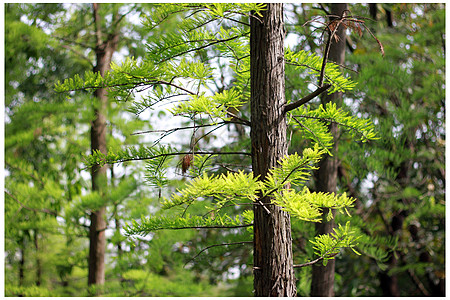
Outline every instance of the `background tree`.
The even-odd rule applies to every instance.
[[[342,4],[332,3],[330,7],[329,17],[330,21],[328,31],[328,39],[330,39],[329,49],[325,49],[325,54],[328,50],[328,59],[333,62],[339,65],[344,65],[346,48],[346,31],[345,24],[338,25],[339,18],[352,13],[348,9],[347,3]],[[333,156],[326,155],[319,164],[319,168],[316,173],[315,184],[317,191],[332,193],[337,193],[338,158],[336,157],[338,145],[338,127],[336,123],[331,123],[329,129],[333,136],[334,142],[332,150]],[[330,297],[334,296],[334,278],[335,260],[331,260],[326,266],[318,264],[312,265],[311,296],[323,296]],[[333,233],[334,219],[328,221],[326,217],[330,212],[327,208],[324,208],[322,222],[315,224],[317,235]],[[336,103],[341,107],[342,92],[334,92],[336,93],[323,95],[320,101],[324,107],[328,102]],[[334,26],[338,26],[335,30]]]
[[[51,89],[51,82],[66,74],[69,70],[58,67],[65,63],[69,65],[77,59],[65,52],[55,53],[53,49],[58,46],[43,32],[41,21],[60,16],[61,6],[53,5],[22,6],[6,4],[5,40],[6,44],[5,53],[5,131],[7,139],[5,141],[5,165],[8,171],[5,181],[5,215],[8,225],[5,231],[7,255],[7,260],[12,266],[16,265],[15,253],[20,252],[20,259],[18,267],[19,284],[22,288],[19,294],[26,295],[25,287],[34,284],[38,286],[46,285],[48,279],[46,275],[52,269],[45,267],[52,261],[42,253],[55,250],[48,247],[47,242],[59,237],[60,232],[55,229],[60,210],[66,204],[64,195],[73,196],[79,193],[81,178],[74,175],[83,151],[79,141],[71,136],[76,130],[71,125],[77,117],[77,110],[74,101],[63,102],[53,96]],[[70,69],[68,77],[84,70],[84,65],[79,64]],[[27,14],[30,24],[25,24],[20,18]],[[59,146],[64,138],[69,146],[62,149]],[[16,281],[7,275],[7,283]],[[31,274],[25,270],[34,270]],[[15,272],[7,273],[12,276]]]
[[[340,182],[360,200],[360,216],[364,224],[374,224],[367,229],[371,235],[385,236],[398,241],[395,246],[380,241],[380,245],[390,253],[385,264],[375,264],[364,259],[342,265],[337,267],[338,272],[360,274],[357,281],[353,275],[344,275],[341,295],[347,295],[353,288],[355,295],[418,296],[444,295],[443,259],[444,192],[445,181],[444,160],[444,147],[445,133],[443,129],[445,113],[444,90],[445,86],[444,73],[445,50],[444,27],[444,8],[440,5],[404,5],[378,4],[370,6],[371,15],[381,21],[371,24],[371,29],[375,32],[385,47],[385,57],[381,58],[368,46],[365,38],[353,43],[354,53],[349,57],[353,68],[359,72],[354,79],[361,83],[353,97],[352,108],[362,115],[372,115],[382,138],[364,149],[364,157],[349,144],[339,152],[343,154],[339,169]],[[354,6],[353,13],[368,14],[367,6]],[[350,165],[361,166],[349,172]],[[361,280],[365,283],[360,288],[356,286]],[[347,269],[350,264],[354,269]]]

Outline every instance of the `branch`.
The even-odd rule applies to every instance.
[[[333,123],[338,125],[344,127],[348,128],[365,137],[367,137],[361,132],[356,128],[346,124],[344,124],[333,119],[318,117],[312,116],[298,115],[293,116],[295,117],[306,118],[318,120],[325,122]],[[295,120],[298,122],[299,122],[296,118]]]
[[[45,184],[44,183],[42,180],[31,173],[26,171],[21,168],[20,167],[11,165],[8,161],[5,160],[5,165],[10,168],[15,169],[16,169],[21,172],[28,176],[29,176],[34,180],[40,184],[41,188],[43,188]]]
[[[422,293],[426,296],[430,296],[430,294],[425,287],[418,277],[415,274],[413,270],[409,269],[408,268],[408,273],[411,278],[417,286]]]
[[[185,54],[198,51],[209,47],[219,43],[222,43],[233,40],[237,38],[239,38],[247,34],[242,34],[244,35],[239,35],[235,36],[225,39],[217,40],[213,41],[210,43],[200,46],[199,47],[187,50],[162,59],[160,62],[166,61],[180,56]],[[160,50],[160,53],[168,49],[170,48],[167,48],[165,49]],[[187,41],[184,43],[189,43],[193,41]]]
[[[293,116],[293,118],[298,124],[300,126],[306,130],[313,135],[321,146],[322,147],[327,151],[329,155],[331,155],[330,151],[328,149],[325,145],[317,136],[314,132],[300,122],[297,118]]]
[[[304,104],[305,104],[328,89],[332,86],[331,84],[327,84],[325,85],[320,87],[315,90],[315,91],[301,99],[295,102],[288,104],[284,106],[284,113],[286,113],[299,107]]]
[[[81,42],[75,41],[71,39],[61,36],[53,35],[53,37],[59,40],[82,47],[87,49],[91,49],[92,47],[92,46]]]
[[[324,254],[324,255],[314,260],[303,264],[293,265],[294,268],[299,268],[312,265],[324,259],[326,254]],[[330,256],[331,257],[329,258],[334,257],[339,254],[339,253],[340,252],[336,253]]]
[[[330,30],[329,25],[330,24],[327,24],[327,28],[328,28],[330,32],[329,33],[328,40],[325,49],[325,54],[323,59],[322,66],[319,78],[319,82],[318,84],[320,88],[322,86],[325,72],[325,69],[327,62],[330,49],[332,38],[336,33],[339,26],[342,21],[340,21],[338,25],[336,25],[333,31]]]
[[[44,213],[49,214],[53,216],[58,216],[57,212],[47,209],[37,209],[28,207],[21,202],[10,193],[9,192],[5,190],[5,193],[9,196],[15,201],[19,204],[20,204],[21,208],[24,208],[31,211]]]
[[[70,51],[71,51],[77,55],[84,60],[88,62],[91,67],[93,67],[92,61],[90,59],[80,52],[69,46],[64,44],[62,44],[61,47],[62,47],[69,50]]]
[[[106,163],[117,163],[130,161],[141,160],[155,159],[156,158],[166,156],[185,155],[192,154],[192,152],[176,152],[172,153],[167,153],[155,155],[156,156],[147,157],[131,158],[119,160],[108,162]],[[196,154],[205,155],[213,154],[214,155],[246,155],[251,156],[251,153],[245,152],[209,152],[199,151],[201,152],[196,152]]]
[[[207,247],[203,249],[187,262],[185,263],[184,267],[190,262],[194,260],[202,253],[207,250],[214,247],[225,246],[231,245],[246,244],[253,244],[253,241],[243,241],[241,242],[226,243],[220,244],[215,244]]]
[[[146,230],[136,231],[136,233],[130,234],[127,235],[132,235],[140,233],[147,233],[152,231],[161,230],[172,230],[191,229],[228,229],[241,228],[253,226],[253,223],[250,224],[235,225],[229,226],[212,225],[210,226],[196,226],[176,227],[154,228],[150,230]]]
[[[176,131],[196,128],[207,127],[215,126],[223,124],[238,124],[247,125],[244,123],[232,121],[225,121],[214,124],[204,124],[193,126],[180,127],[164,130],[152,130],[137,132],[130,134],[131,135],[136,135],[150,133],[163,133],[165,137],[166,136]]]

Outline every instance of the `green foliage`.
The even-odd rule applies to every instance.
[[[216,204],[215,202],[216,207],[220,207],[229,202],[233,204],[238,203],[241,201],[249,200],[253,201],[257,199],[256,193],[262,188],[262,182],[253,177],[253,173],[246,174],[241,171],[237,173],[232,173],[222,174],[218,176],[213,175],[209,177],[206,173],[192,180],[185,189],[178,191],[180,194],[173,194],[170,199],[164,199],[162,204],[164,209],[167,209],[178,205],[187,204],[191,204],[194,200],[205,199],[209,197],[213,197],[217,199]]]
[[[308,70],[308,72],[318,78],[320,77],[321,70],[323,61],[323,57],[315,53],[308,51],[303,50],[295,52],[288,48],[286,48],[285,53],[285,59],[288,64],[294,65],[296,70]],[[325,78],[324,82],[333,85],[328,91],[329,94],[340,91],[341,92],[349,91],[353,89],[357,85],[350,78],[344,77],[341,70],[339,66],[331,62],[329,62],[326,64],[324,76]]]
[[[378,139],[375,130],[374,124],[368,119],[362,119],[351,116],[341,108],[337,108],[336,103],[328,102],[325,106],[321,105],[317,109],[313,109],[304,106],[297,109],[292,112],[292,117],[289,122],[296,127],[299,126],[297,130],[301,131],[305,138],[311,139],[315,142],[320,144],[323,148],[328,149],[333,145],[333,136],[329,131],[327,126],[331,123],[335,123],[343,129],[351,134],[352,139],[355,141],[358,135],[360,141],[365,142]],[[328,151],[330,155],[332,154]]]
[[[231,117],[227,117],[227,108],[233,108],[237,109],[244,103],[241,99],[241,95],[236,89],[232,88],[232,89],[221,92],[209,97],[204,95],[197,96],[193,95],[189,102],[185,102],[181,103],[176,107],[169,111],[174,115],[187,115],[206,114],[213,119],[219,119],[228,121],[232,119]]]
[[[50,290],[44,287],[34,286],[25,287],[21,286],[14,286],[9,285],[5,286],[5,296],[8,297],[49,297],[52,295]]]
[[[121,181],[118,186],[115,186],[114,189],[108,189],[104,194],[97,191],[93,191],[85,195],[73,200],[72,202],[68,204],[65,210],[66,212],[66,217],[75,218],[81,218],[87,212],[96,210],[104,206],[116,204],[121,202],[132,194],[137,188],[137,182],[133,177],[129,177],[129,178]]]
[[[162,217],[164,216],[156,217],[146,217],[142,216],[140,222],[133,220],[131,223],[124,227],[127,235],[147,235],[152,231],[166,229],[186,229],[199,228],[197,229],[206,228],[232,228],[245,227],[252,224],[244,224],[242,219],[237,215],[234,220],[226,214],[206,217],[205,218],[198,216],[191,216],[187,213],[184,217]]]
[[[154,159],[166,156],[174,155],[176,153],[172,147],[160,145],[159,147],[152,147],[140,146],[139,148],[135,147],[130,147],[115,151],[113,149],[109,149],[108,153],[104,154],[99,151],[95,151],[92,155],[85,156],[85,163],[87,167],[98,165],[102,166],[106,164],[111,164],[135,160]]]
[[[355,199],[346,196],[346,192],[339,196],[335,195],[332,193],[314,192],[310,192],[308,188],[305,186],[301,192],[297,192],[293,190],[286,190],[281,194],[275,194],[275,198],[272,202],[291,214],[293,216],[305,221],[316,222],[322,222],[322,208],[340,209],[344,209],[347,214],[349,214],[347,208],[352,207]],[[328,220],[333,217],[331,213],[327,217]]]
[[[268,175],[265,180],[265,185],[266,191],[263,195],[274,192],[272,190],[282,190],[286,184],[291,184],[295,186],[303,186],[310,177],[310,171],[316,169],[315,165],[320,161],[322,155],[325,151],[320,148],[318,144],[314,144],[314,148],[307,148],[303,150],[302,157],[295,153],[287,156],[280,161],[279,162],[280,167],[275,168],[270,170]]]
[[[326,266],[329,259],[334,259],[334,256],[338,254],[341,248],[350,248],[355,254],[361,255],[355,250],[356,242],[359,238],[351,228],[349,221],[343,226],[339,223],[337,228],[334,228],[334,232],[327,235],[319,235],[314,238],[315,239],[310,241],[314,246],[315,254],[323,259],[323,265]]]

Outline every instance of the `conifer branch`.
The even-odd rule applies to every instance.
[[[61,36],[57,36],[53,35],[53,37],[61,41],[67,42],[71,44],[77,45],[84,48],[88,49],[92,48],[92,46],[81,42],[75,41],[73,39],[69,39]],[[92,62],[91,63],[92,65]]]
[[[350,125],[339,122],[335,120],[329,118],[325,118],[312,116],[299,115],[295,115],[295,117],[306,118],[318,120],[322,121],[336,124],[340,126],[348,128],[353,131],[359,134],[360,134],[368,139],[370,139],[370,138],[366,136],[364,132],[359,131],[358,128],[350,126]],[[297,118],[296,121],[298,122]]]
[[[332,31],[330,27],[331,22],[328,24],[326,26],[329,31],[329,33],[327,43],[325,49],[324,54],[321,71],[320,73],[318,86],[320,87],[322,86],[325,72],[325,68],[328,60],[329,53],[331,46],[332,39],[336,34],[339,27],[343,21],[345,16],[341,16],[341,17],[338,22],[334,27]]]
[[[53,216],[58,216],[57,212],[47,209],[38,209],[29,207],[24,204],[15,197],[12,194],[5,190],[4,192],[9,196],[21,206],[19,210],[15,213],[17,214],[22,208],[24,208],[31,211],[43,213],[49,214]]]
[[[218,40],[212,41],[212,42],[198,47],[183,51],[179,53],[175,54],[171,56],[162,58],[161,62],[164,61],[165,61],[184,55],[189,53],[198,51],[209,47],[219,43],[224,43],[228,41],[232,41],[233,40],[241,37],[245,35],[238,35],[225,39]],[[194,41],[187,41],[182,44],[193,42]],[[167,50],[168,49],[164,49],[160,52]]]
[[[105,163],[119,163],[131,161],[149,160],[161,157],[171,156],[184,155],[192,154],[192,152],[175,152],[171,153],[164,153],[152,156],[146,157],[135,157],[123,159],[119,159],[111,161],[105,161]],[[203,155],[211,155],[209,154],[216,155],[244,155],[251,156],[251,153],[247,152],[213,152],[199,151],[201,152],[196,152],[196,154]]]
[[[45,184],[44,183],[41,179],[37,177],[33,174],[24,170],[21,168],[20,167],[11,165],[9,162],[5,160],[5,165],[10,168],[15,169],[29,176],[34,180],[39,183],[42,188],[43,188]]]
[[[163,133],[165,136],[174,132],[181,130],[186,130],[196,128],[208,127],[220,125],[225,124],[238,124],[247,125],[246,123],[242,122],[237,122],[232,120],[230,121],[224,121],[213,124],[204,124],[192,126],[180,127],[164,130],[150,130],[133,133],[129,135],[137,135],[151,133]]]
[[[284,110],[285,114],[286,113],[299,107],[305,104],[317,96],[329,89],[332,85],[331,84],[327,84],[325,85],[320,87],[310,94],[295,102],[285,105]]]
[[[93,63],[92,63],[91,59],[90,59],[80,52],[76,50],[68,45],[62,44],[61,47],[62,47],[70,51],[71,51],[87,62],[92,67],[93,67]]]
[[[249,244],[253,244],[253,241],[243,241],[239,242],[225,243],[220,244],[216,244],[208,246],[204,248],[199,252],[192,258],[187,262],[186,262],[184,266],[185,266],[190,262],[196,259],[200,254],[209,249],[215,247],[225,246],[234,245]]]
[[[294,268],[299,268],[312,265],[317,263],[325,258],[326,254],[312,261],[305,263],[301,264],[293,265]],[[340,253],[336,253],[329,256],[330,258],[333,257],[337,256]],[[330,249],[331,250],[326,253],[328,253],[332,250]]]
[[[320,143],[321,147],[322,147],[327,151],[329,155],[331,154],[327,147],[326,146],[316,134],[310,129],[304,125],[295,117],[292,118],[299,124],[297,125],[299,125],[314,136],[317,142]]]
[[[167,227],[155,228],[152,230],[172,230],[191,229],[228,229],[243,228],[253,226],[252,222],[251,224],[233,225],[225,226],[227,225],[216,225],[198,226],[194,226],[174,227]]]

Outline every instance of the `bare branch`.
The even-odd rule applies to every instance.
[[[242,225],[222,226],[218,225],[206,226],[194,226],[180,227],[160,228],[156,228],[152,230],[172,230],[191,229],[228,229],[241,228],[253,226],[253,224],[242,224]]]
[[[303,264],[293,265],[294,268],[299,268],[312,265],[324,259],[325,258],[325,254],[324,256],[318,258],[314,260]],[[338,254],[340,253],[336,253],[332,255],[329,257],[334,257]]]
[[[132,161],[136,161],[153,159],[161,157],[169,156],[184,155],[193,154],[190,152],[175,152],[173,153],[165,153],[152,156],[148,157],[128,158],[129,159],[121,159],[111,162],[107,162],[110,163],[118,163]],[[211,152],[199,151],[201,152],[196,152],[196,154],[205,155],[211,155],[209,154],[218,155],[244,155],[251,156],[251,153],[247,152]]]
[[[200,254],[209,249],[214,247],[225,246],[232,245],[249,244],[253,244],[253,241],[241,241],[243,242],[239,242],[227,243],[217,244],[211,245],[203,249],[187,262],[184,266],[185,266],[190,262],[196,259]]]
[[[299,107],[304,104],[305,104],[317,96],[324,92],[332,86],[331,84],[327,84],[325,85],[320,87],[310,94],[295,102],[285,105],[284,110],[285,114],[286,113]]]

